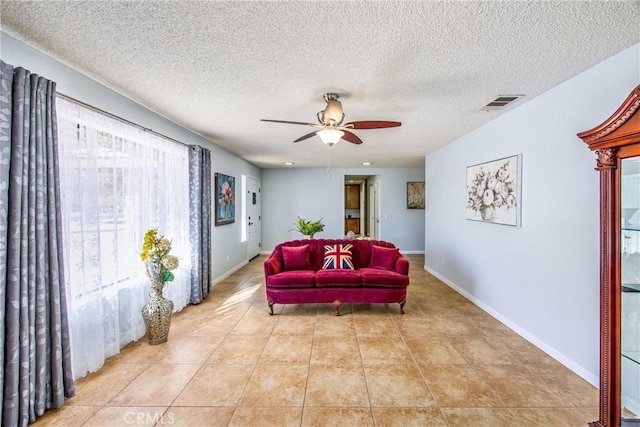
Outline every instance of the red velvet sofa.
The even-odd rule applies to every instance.
[[[267,302],[273,315],[273,304],[329,303],[333,303],[336,316],[342,303],[400,303],[400,313],[404,314],[407,288],[409,284],[409,262],[392,243],[378,240],[350,239],[306,239],[286,242],[277,245],[264,263]],[[325,259],[325,247],[336,249],[330,245],[340,245],[340,266],[345,268],[334,268],[336,257],[331,257],[332,251]],[[344,254],[344,245],[351,245],[351,260]]]

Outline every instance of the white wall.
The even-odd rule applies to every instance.
[[[422,253],[424,249],[424,210],[406,209],[406,183],[412,181],[423,181],[425,177],[423,168],[377,168],[333,169],[329,172],[326,168],[283,168],[281,169],[263,169],[262,174],[262,252],[269,252],[280,242],[302,237],[298,232],[290,231],[297,216],[301,216],[306,219],[314,219],[324,218],[325,231],[316,236],[320,238],[338,238],[344,236],[344,175],[376,175],[380,183],[381,191],[381,221],[379,238],[393,243],[406,253]]]
[[[447,145],[426,158],[427,200],[425,246],[425,268],[458,290],[592,383],[597,385],[599,364],[599,179],[595,168],[595,156],[576,135],[599,124],[611,115],[640,81],[640,45],[636,45],[499,117],[495,120]],[[467,166],[520,153],[523,155],[522,194],[522,227],[518,228],[465,220],[466,193],[465,180]]]
[[[242,174],[260,178],[260,169],[254,165],[209,142],[203,138],[151,111],[48,56],[1,32],[0,33],[1,59],[10,65],[22,67],[56,82],[58,92],[160,133],[189,145],[201,145],[211,150],[213,173],[219,172],[236,177],[236,193],[242,195],[240,186]],[[215,282],[247,262],[247,252],[246,243],[241,242],[240,207],[238,198],[236,210],[236,223],[216,227],[212,225],[212,249],[213,277]]]

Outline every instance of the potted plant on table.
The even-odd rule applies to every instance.
[[[298,216],[294,224],[297,228],[289,230],[292,231],[297,231],[306,236],[310,239],[314,237],[314,235],[324,230],[324,225],[322,222],[322,218],[316,221],[306,220]]]

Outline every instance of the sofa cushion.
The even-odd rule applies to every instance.
[[[369,268],[389,270],[393,270],[395,266],[396,259],[399,252],[398,248],[389,248],[383,247],[376,245],[372,245],[371,250],[371,257],[369,265]]]
[[[343,244],[324,245],[324,260],[322,268],[323,270],[336,269],[347,269],[354,270],[354,266],[352,256],[352,252],[353,244]]]
[[[302,246],[282,246],[282,252],[284,263],[284,271],[299,270],[309,270],[311,269],[309,253],[309,245],[304,245]]]
[[[266,284],[268,287],[281,288],[288,288],[311,287],[315,287],[315,272],[311,270],[296,270],[292,271],[286,271],[273,275],[267,277]]]
[[[319,287],[338,286],[347,287],[356,287],[362,285],[362,278],[360,273],[358,270],[344,269],[326,269],[324,270],[320,270],[316,272],[316,286]]]
[[[395,272],[376,268],[365,268],[358,270],[362,277],[362,282],[364,286],[400,288],[407,287],[409,284],[409,277]]]

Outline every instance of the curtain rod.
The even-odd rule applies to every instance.
[[[86,103],[64,94],[57,91],[55,95],[68,101],[76,103],[94,111],[105,115],[109,117],[140,129],[182,145],[189,147],[190,145],[150,129],[106,111]]]

